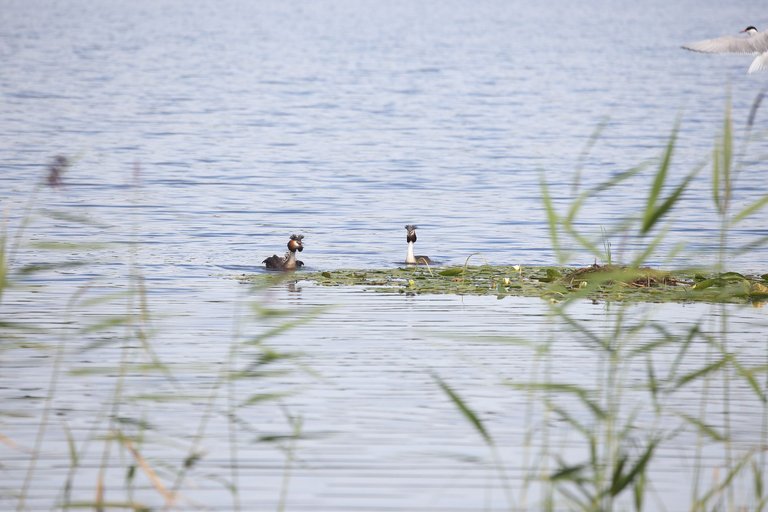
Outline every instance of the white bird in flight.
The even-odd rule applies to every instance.
[[[759,71],[768,70],[768,32],[760,32],[753,26],[749,26],[741,31],[742,36],[725,36],[717,38],[699,41],[683,45],[682,48],[693,51],[707,53],[725,53],[758,54],[751,64],[748,70],[749,74]]]

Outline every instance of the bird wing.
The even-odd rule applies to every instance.
[[[759,71],[763,71],[768,70],[768,52],[763,52],[754,59],[749,68],[748,71],[749,74],[754,73]]]
[[[275,255],[269,257],[265,259],[262,263],[266,264],[267,269],[268,268],[279,268],[281,264],[281,260],[279,256],[275,254]]]
[[[683,45],[682,48],[693,51],[708,53],[738,53],[747,54],[762,53],[768,50],[768,32],[762,32],[745,37],[731,36],[727,36],[711,39],[694,42]]]

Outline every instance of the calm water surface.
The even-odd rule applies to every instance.
[[[64,368],[96,373],[61,376],[27,506],[46,510],[61,499],[69,461],[66,429],[84,451],[72,493],[78,500],[92,498],[117,366],[157,358],[170,365],[175,380],[138,368],[127,376],[125,409],[148,422],[161,441],[146,450],[151,458],[180,464],[178,444],[192,441],[219,373],[231,356],[245,364],[250,354],[229,355],[232,342],[264,331],[263,323],[249,321],[252,300],[307,311],[316,306],[334,306],[311,323],[269,340],[278,350],[302,352],[305,368],[254,383],[233,384],[217,400],[200,449],[205,454],[184,490],[185,507],[217,508],[235,503],[224,481],[236,481],[244,509],[276,509],[283,485],[284,443],[257,442],[260,436],[290,433],[289,417],[302,417],[306,439],[297,443],[287,502],[289,510],[467,510],[509,508],[483,442],[434,385],[432,371],[466,394],[496,437],[518,500],[523,434],[539,416],[525,414],[530,400],[499,383],[528,376],[537,359],[529,347],[496,339],[513,333],[534,344],[558,342],[550,372],[561,379],[596,386],[594,356],[547,316],[547,305],[538,300],[378,295],[355,290],[281,286],[259,297],[232,276],[260,271],[262,258],[283,250],[288,233],[306,235],[303,259],[310,269],[387,267],[404,256],[404,223],[419,224],[419,249],[447,264],[460,264],[474,252],[494,264],[554,264],[539,188],[544,175],[558,205],[564,207],[573,197],[574,171],[595,128],[605,122],[602,135],[583,162],[581,185],[593,185],[660,154],[677,119],[681,129],[670,178],[675,182],[709,157],[730,96],[737,135],[743,133],[752,102],[765,86],[766,75],[746,76],[750,56],[703,56],[679,50],[680,43],[768,24],[765,14],[747,2],[564,2],[482,1],[151,2],[107,3],[6,0],[0,12],[0,196],[7,231],[23,245],[12,256],[13,267],[87,257],[88,266],[39,274],[3,298],[4,317],[45,330],[24,335],[24,341],[50,350],[4,352],[0,392],[6,417],[0,425],[5,476],[1,498],[11,504],[25,477],[59,341],[65,341]],[[668,238],[649,264],[709,264],[717,258],[718,235],[707,172],[701,172],[675,212]],[[152,320],[148,346],[131,337],[134,361],[120,348],[125,331],[85,332],[81,329],[135,308],[119,298],[92,304],[73,301],[127,289],[134,270],[145,277]],[[592,235],[643,208],[653,167],[627,185],[587,205],[578,225]],[[658,504],[687,502],[691,452],[683,442],[662,452],[653,491]],[[765,319],[763,309],[728,308],[735,350],[754,365],[764,364]],[[761,198],[766,188],[763,110],[735,190],[736,209]],[[716,331],[722,310],[710,305],[637,306],[680,333],[699,319]],[[75,159],[62,189],[34,191],[50,158],[59,153]],[[739,414],[738,440],[748,444],[760,439],[762,420],[745,397],[728,405]],[[234,432],[223,411],[253,393],[291,389],[296,395],[244,408]],[[756,215],[732,230],[728,247],[737,248],[766,235],[764,219]],[[734,270],[764,272],[767,253],[762,249],[728,259]],[[609,325],[607,306],[582,304],[573,311],[580,321]],[[109,245],[45,251],[33,243],[52,240]],[[583,449],[576,440],[554,427],[555,442],[567,455]],[[147,401],[152,392],[192,396],[179,402]],[[142,481],[136,497],[160,504],[149,482]],[[635,240],[612,240],[615,254],[631,254]],[[693,371],[707,360],[704,346],[685,361]],[[699,396],[693,391],[678,405],[698,411]],[[571,265],[592,264],[592,256],[575,250]],[[687,249],[671,262],[663,256],[679,242]],[[125,475],[115,468],[107,478],[118,489]],[[17,231],[30,210],[35,212],[25,230]],[[88,222],[71,223],[61,215],[76,215]],[[726,406],[712,398],[714,412]]]

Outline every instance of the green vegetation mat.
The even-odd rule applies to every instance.
[[[365,269],[299,273],[290,274],[291,280],[312,282],[324,286],[362,286],[371,291],[408,294],[494,295],[500,298],[511,296],[537,296],[556,301],[577,298],[611,301],[660,302],[678,301],[749,303],[760,304],[768,299],[768,274],[752,276],[731,272],[716,274],[693,271],[664,271],[647,268],[631,268],[612,265],[603,266],[597,265],[582,268],[548,267],[488,266],[475,266],[439,268],[420,267],[404,267],[392,269]],[[242,277],[247,283],[275,279],[274,275],[260,275]]]

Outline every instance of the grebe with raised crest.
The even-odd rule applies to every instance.
[[[419,255],[414,257],[414,245],[417,240],[416,232],[417,226],[409,224],[405,226],[407,233],[407,241],[408,245],[405,263],[410,265],[423,264],[433,264],[433,261],[427,256]]]
[[[303,245],[302,240],[305,236],[303,235],[292,234],[287,245],[288,250],[282,258],[277,255],[270,256],[263,261],[267,269],[274,270],[292,271],[304,265],[304,263],[296,259],[296,251],[303,252]]]

